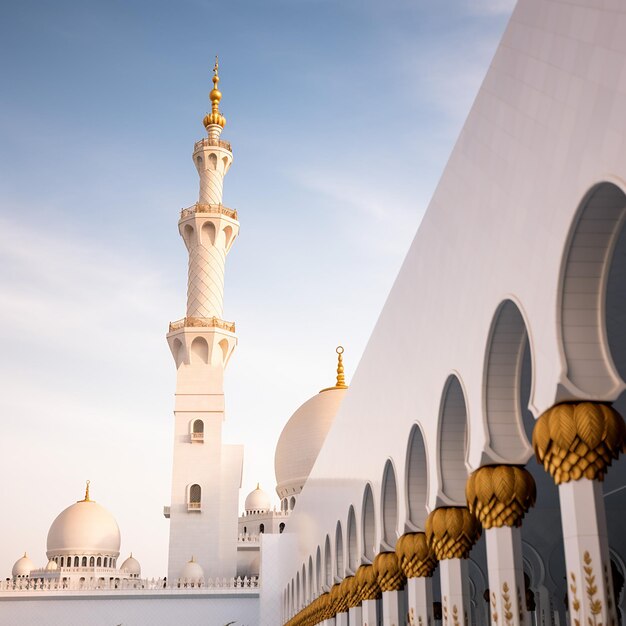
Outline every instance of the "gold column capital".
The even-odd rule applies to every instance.
[[[466,485],[466,496],[469,510],[478,520],[485,529],[496,527],[519,527],[526,512],[534,505],[536,498],[536,486],[532,475],[524,468],[511,465],[481,466],[469,476]]]
[[[380,588],[382,592],[391,591],[396,591],[402,588],[405,581],[405,577],[401,569],[395,552],[381,552],[374,558],[373,566]]]
[[[442,507],[434,510],[430,513],[426,521],[426,538],[437,559],[440,560],[457,558],[461,559],[468,558],[471,550],[481,533],[480,525],[467,507]]]
[[[407,578],[424,577],[431,577],[437,565],[437,560],[432,550],[428,544],[425,533],[419,532],[417,533],[408,533],[401,536],[396,543],[396,553],[400,567]]]
[[[582,478],[602,481],[612,461],[618,457],[626,448],[626,426],[621,415],[608,404],[584,401],[558,404],[545,412],[538,418],[533,431],[532,442],[537,460],[552,477],[557,485]]]
[[[366,600],[373,600],[379,597],[381,591],[377,576],[372,565],[361,565],[356,572],[356,582],[361,601]]]
[[[332,618],[339,612],[338,607],[342,600],[341,596],[340,583],[335,583],[331,588],[329,595],[330,595],[330,601],[326,613],[326,619]]]

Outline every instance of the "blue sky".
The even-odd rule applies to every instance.
[[[240,343],[227,369],[226,442],[246,444],[242,498],[258,482],[274,496],[273,451],[283,425],[300,403],[334,381],[335,345],[343,343],[348,380],[352,374],[497,45],[513,5],[512,0],[343,0],[185,1],[35,2],[27,0],[0,6],[0,67],[4,87],[0,93],[0,352],[0,464],[4,501],[11,513],[0,520],[0,576],[9,575],[12,562],[25,550],[43,565],[47,530],[57,513],[81,496],[85,478],[92,479],[92,495],[114,513],[122,530],[122,556],[132,550],[152,577],[165,573],[168,525],[160,511],[169,502],[174,368],[164,337],[168,321],[184,316],[187,254],[176,228],[179,209],[197,201],[198,179],[190,157],[194,142],[206,134],[200,122],[206,110],[214,54],[219,53],[223,112],[228,121],[222,137],[233,143],[234,163],[225,181],[224,204],[238,210],[242,231],[226,262],[225,318],[236,321]]]

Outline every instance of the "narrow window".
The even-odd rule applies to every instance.
[[[262,522],[259,527],[259,533],[263,534],[264,532],[264,525]]]
[[[285,523],[280,523],[279,528],[279,533],[283,533],[285,527]]]

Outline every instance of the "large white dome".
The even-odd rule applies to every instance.
[[[276,490],[280,498],[299,493],[308,477],[344,397],[347,389],[336,387],[321,392],[311,398],[298,408],[286,424],[279,438],[275,454],[275,472],[277,484]]]
[[[73,555],[105,555],[115,557],[119,556],[119,552],[121,540],[119,528],[115,519],[105,508],[90,499],[87,491],[85,499],[70,506],[60,513],[51,525],[47,539],[47,555],[49,559],[56,556]]]

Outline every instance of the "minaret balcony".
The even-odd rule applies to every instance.
[[[190,207],[182,209],[180,217],[181,220],[197,214],[202,214],[223,215],[234,220],[238,219],[236,210],[226,207],[221,204],[205,204],[197,203]]]
[[[218,147],[223,148],[227,150],[232,153],[231,143],[227,141],[220,139],[216,139],[212,137],[206,137],[194,143],[194,153],[204,147]]]
[[[187,507],[189,512],[200,512],[201,510],[201,502],[188,502],[188,506]]]
[[[204,433],[202,432],[192,432],[191,435],[191,441],[194,442],[204,442]]]
[[[191,317],[187,317],[174,322],[170,322],[169,327],[169,333],[186,328],[202,327],[205,328],[219,328],[234,333],[235,331],[235,323],[222,320],[216,317],[207,318]]]

